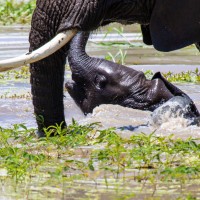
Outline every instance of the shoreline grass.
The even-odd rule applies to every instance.
[[[123,138],[118,135],[114,128],[103,130],[100,129],[100,124],[96,123],[85,125],[80,125],[73,120],[71,124],[64,130],[61,130],[60,126],[53,127],[57,131],[58,137],[50,137],[52,127],[45,130],[48,137],[37,139],[34,134],[35,129],[29,129],[22,124],[17,124],[10,128],[6,128],[0,127],[0,139],[1,143],[0,156],[1,161],[0,166],[0,171],[4,169],[4,176],[0,175],[0,179],[4,179],[5,182],[11,180],[16,187],[24,185],[28,180],[29,186],[22,190],[30,190],[30,185],[34,185],[36,180],[42,179],[37,184],[42,186],[54,183],[54,188],[62,188],[60,182],[67,184],[80,183],[89,183],[93,185],[99,181],[108,189],[113,187],[117,190],[123,190],[123,188],[131,187],[133,183],[140,187],[140,192],[146,194],[145,188],[148,187],[152,194],[152,188],[159,191],[159,185],[166,185],[163,194],[168,192],[167,187],[174,185],[178,188],[193,184],[197,187],[200,185],[200,139],[189,138],[185,140],[181,139],[175,139],[173,135],[167,136],[157,136],[155,133],[147,134],[142,133],[138,134],[133,133],[130,138]],[[191,188],[187,191],[183,190],[178,194],[182,197],[191,195]],[[126,195],[130,195],[132,190],[127,191]],[[197,193],[192,195],[196,198]],[[45,181],[41,178],[45,176]]]
[[[22,1],[8,0],[1,0],[0,3],[0,25],[20,24],[30,24],[33,12],[33,11],[35,8],[36,4],[36,0],[30,0],[26,2]]]

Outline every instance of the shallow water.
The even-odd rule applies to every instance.
[[[138,26],[126,26],[123,33],[120,35],[115,31],[108,34],[105,38],[105,32],[106,34],[108,29],[107,27],[103,29],[98,32],[93,33],[89,40],[87,51],[90,55],[94,56],[103,57],[109,52],[114,55],[121,49],[125,52],[127,52],[126,63],[128,65],[157,65],[164,70],[165,66],[161,67],[160,64],[181,65],[181,67],[176,67],[173,71],[179,70],[184,65],[188,66],[188,69],[190,69],[191,65],[199,65],[199,53],[194,45],[187,47],[183,49],[167,53],[159,52],[155,50],[152,46],[148,46],[144,45],[142,41],[142,37]],[[26,53],[28,50],[29,45],[28,40],[28,36],[30,27],[24,26],[9,26],[5,27],[0,25],[0,59],[8,58]],[[109,42],[113,45],[104,45],[98,43]],[[121,42],[121,45],[115,46],[117,42]],[[132,43],[132,48],[129,44]]]
[[[151,112],[145,111],[136,110],[122,107],[117,105],[102,105],[94,109],[93,113],[86,116],[81,112],[67,92],[65,92],[65,96],[64,100],[66,121],[67,123],[71,123],[72,117],[80,123],[84,123],[101,122],[104,128],[113,127],[124,127],[125,130],[132,130],[130,131],[123,131],[123,136],[126,137],[130,136],[134,132],[141,132],[150,133],[156,130],[156,133],[161,134],[165,134],[167,135],[173,133],[177,135],[177,137],[185,138],[190,136],[195,137],[200,137],[200,128],[195,126],[191,126],[187,127],[187,122],[184,118],[177,119],[173,119],[169,120],[166,117],[166,122],[161,125],[161,127],[156,127],[150,123],[151,121]],[[0,126],[8,127],[12,124],[21,123],[25,123],[29,127],[36,127],[35,118],[33,112],[33,107],[31,101],[30,83],[22,82],[18,81],[18,82],[9,81],[6,83],[0,84]],[[178,84],[177,86],[182,90],[188,94],[194,101],[198,109],[200,110],[200,85],[190,84]]]
[[[107,52],[116,53],[121,48],[129,53],[126,59],[127,66],[129,63],[134,69],[143,70],[152,69],[154,72],[159,71],[165,72],[169,71],[176,72],[192,70],[200,66],[195,64],[199,55],[199,54],[195,48],[191,46],[181,50],[165,54],[157,52],[151,47],[148,47],[142,44],[140,33],[137,26],[132,29],[129,25],[121,36],[115,32],[108,34],[106,38],[105,35],[106,29],[93,34],[90,39],[87,49],[88,53],[93,56],[104,57]],[[81,123],[85,123],[95,121],[101,121],[105,128],[113,126],[117,127],[124,126],[140,127],[134,129],[134,131],[143,131],[149,133],[156,129],[155,127],[149,126],[140,126],[141,125],[149,124],[150,118],[150,112],[144,112],[112,105],[102,106],[94,110],[93,114],[89,114],[86,118],[75,104],[66,91],[64,100],[66,120],[70,124],[72,117]],[[0,84],[0,126],[8,126],[11,124],[20,123],[24,123],[28,126],[32,127],[36,127],[31,100],[30,87],[29,81],[19,81],[5,81]],[[0,59],[11,57],[27,52],[28,46],[28,35],[29,27],[11,26],[13,27],[1,27],[0,32]],[[200,85],[188,84],[179,84],[178,87],[187,93],[195,102],[198,108],[200,108]],[[193,136],[198,136],[199,128],[195,127],[184,128],[184,122],[179,121],[181,128],[181,135],[191,134]],[[175,131],[176,127],[176,122],[167,122],[161,127],[161,131],[158,127],[157,132],[170,133]],[[112,46],[100,45],[99,42],[130,42],[134,44],[134,47],[130,47],[126,45],[116,46],[118,47]],[[66,72],[66,79],[70,79],[70,72]],[[180,127],[179,126],[177,132],[180,132]],[[136,63],[140,65],[132,65]],[[191,65],[187,65],[188,62]]]
[[[159,71],[167,72],[169,71],[176,72],[192,70],[196,68],[200,68],[198,60],[199,53],[193,46],[177,51],[165,54],[157,52],[151,47],[147,47],[141,43],[141,36],[138,32],[138,28],[135,28],[133,34],[128,27],[125,34],[121,38],[117,33],[111,34],[105,38],[105,30],[90,39],[87,49],[90,55],[101,57],[105,56],[106,52],[117,53],[120,48],[129,53],[126,59],[126,64],[138,70],[143,70],[152,69],[154,72]],[[110,181],[109,189],[105,184],[103,179],[100,178],[95,181],[97,182],[84,180],[84,181],[79,180],[64,185],[52,182],[47,184],[42,183],[49,177],[39,180],[34,180],[31,186],[27,183],[19,188],[19,192],[14,191],[12,187],[8,187],[13,184],[9,182],[4,182],[4,176],[2,171],[0,171],[1,184],[0,199],[30,199],[39,199],[51,197],[53,199],[81,199],[110,199],[120,199],[122,194],[131,194],[137,198],[127,198],[130,199],[141,199],[148,198],[154,195],[154,187],[146,185],[145,192],[141,192],[141,188],[143,187],[143,183],[140,184],[133,181],[127,184],[123,183],[123,191],[119,192],[116,181],[113,177]],[[182,118],[176,119],[170,119],[166,118],[166,122],[159,127],[151,126],[151,112],[136,110],[115,105],[102,105],[94,109],[93,113],[85,117],[76,105],[66,91],[64,99],[66,122],[71,123],[72,117],[80,123],[102,122],[103,128],[113,127],[125,129],[119,132],[124,137],[128,137],[137,132],[143,132],[149,134],[155,131],[159,135],[168,135],[172,133],[181,138],[195,137],[200,137],[200,127],[192,126],[186,126],[187,121]],[[0,126],[5,127],[9,127],[13,124],[19,123],[23,123],[30,127],[36,127],[35,118],[33,112],[33,107],[31,101],[30,87],[29,80],[7,81],[0,80]],[[20,27],[8,27],[0,29],[0,59],[11,57],[27,52],[28,46],[28,27]],[[155,195],[164,199],[175,199],[184,194],[184,191],[195,193],[200,198],[199,183],[193,182],[186,184],[184,189],[175,183],[168,185],[161,184]],[[190,84],[177,84],[178,87],[189,95],[193,100],[200,111],[200,85]],[[103,41],[120,41],[125,42],[127,39],[134,43],[135,47],[130,48],[126,45],[121,45],[120,47],[99,45],[98,42]],[[66,72],[65,79],[70,79],[70,72]],[[28,194],[23,193],[25,187],[29,188]]]

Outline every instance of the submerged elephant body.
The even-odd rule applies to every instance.
[[[73,35],[77,31],[90,31],[94,30],[100,26],[106,25],[112,22],[118,22],[124,24],[132,24],[137,23],[141,24],[144,42],[149,45],[153,44],[156,49],[162,51],[168,51],[178,49],[194,43],[199,47],[200,35],[200,4],[199,0],[148,0],[37,0],[36,8],[33,15],[29,40],[30,42],[30,52],[39,48],[58,34],[64,31],[74,30]],[[42,60],[32,64],[30,68],[33,102],[39,131],[42,132],[43,128],[52,125],[63,123],[65,127],[65,122],[63,100],[63,96],[64,68],[69,48],[69,44],[67,44],[57,52],[56,50],[44,56],[40,56],[40,53],[31,53],[24,56],[21,62],[17,62],[14,66],[16,67],[28,62],[27,58],[31,57],[31,62],[36,62],[35,56]],[[0,70],[7,70],[11,68],[11,61],[7,62],[0,62]],[[62,34],[57,43],[64,45]],[[164,99],[168,98],[168,93]],[[42,59],[46,56],[50,56],[44,59]]]
[[[87,55],[85,51],[86,44],[89,36],[89,32],[80,32],[75,36],[71,42],[69,53],[69,63],[72,73],[72,81],[66,82],[66,87],[70,95],[85,114],[91,112],[97,106],[104,104],[115,104],[136,109],[153,111],[158,108],[166,102],[180,103],[181,108],[189,106],[182,114],[187,118],[199,117],[199,113],[196,107],[190,98],[185,93],[175,86],[167,81],[159,72],[155,74],[151,80],[147,80],[144,73],[125,66],[102,59],[97,58],[93,58]],[[162,107],[157,112],[154,112],[153,118],[156,119],[156,115],[169,111],[170,109],[162,109]],[[173,115],[173,108],[171,112]],[[176,110],[175,112],[173,116],[175,116]]]

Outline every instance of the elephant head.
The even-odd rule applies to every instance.
[[[131,68],[99,58],[93,58],[87,55],[85,51],[85,47],[89,36],[89,32],[79,32],[72,40],[70,46],[68,58],[69,63],[72,73],[72,81],[66,82],[66,87],[70,95],[85,114],[90,113],[97,106],[101,104],[115,104],[136,109],[153,111],[165,102],[175,96],[187,96],[186,94],[163,78],[160,73],[155,74],[152,80],[147,80],[143,72],[137,71]],[[198,113],[197,108],[195,112]]]
[[[34,111],[38,119],[42,116],[43,120],[37,120],[38,124],[38,128],[42,131],[43,127],[63,122],[63,126],[65,126],[63,99],[64,68],[69,47],[68,41],[76,34],[77,30],[88,31],[94,30],[100,26],[106,25],[112,22],[118,22],[124,24],[129,24],[138,23],[142,25],[143,38],[145,43],[154,45],[157,50],[166,51],[174,50],[200,41],[200,27],[199,23],[200,13],[200,4],[199,0],[165,0],[163,3],[163,0],[44,0],[37,0],[36,8],[33,14],[31,26],[31,30],[29,39],[30,43],[30,53],[18,58],[0,62],[0,71],[7,70],[20,66],[27,63],[32,63],[30,69],[33,101],[34,107]],[[51,40],[47,45],[44,45]]]

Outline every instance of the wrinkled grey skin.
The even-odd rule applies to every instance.
[[[101,104],[115,104],[136,109],[153,111],[164,103],[176,96],[187,100],[188,105],[191,109],[191,112],[195,117],[200,115],[191,99],[182,91],[163,78],[159,72],[155,74],[152,80],[147,80],[143,72],[137,71],[131,68],[102,59],[89,57],[85,51],[86,44],[89,36],[89,32],[80,32],[75,36],[71,42],[68,59],[72,74],[72,81],[68,81],[65,85],[70,95],[85,114],[92,112],[93,109]]]
[[[51,39],[58,33],[65,30],[76,28],[83,31],[91,31],[96,29],[100,26],[106,25],[112,22],[118,22],[124,24],[131,24],[138,23],[142,25],[143,39],[146,44],[153,44],[156,49],[162,51],[171,51],[200,41],[200,26],[199,22],[200,12],[200,1],[198,0],[141,0],[37,0],[37,5],[33,15],[29,40],[30,42],[30,51],[37,49]],[[64,114],[63,97],[64,68],[69,47],[69,43],[67,45],[49,57],[31,65],[30,69],[31,75],[31,87],[33,99],[34,111],[37,117],[38,128],[40,133],[46,126],[63,123],[63,126],[66,126]]]

